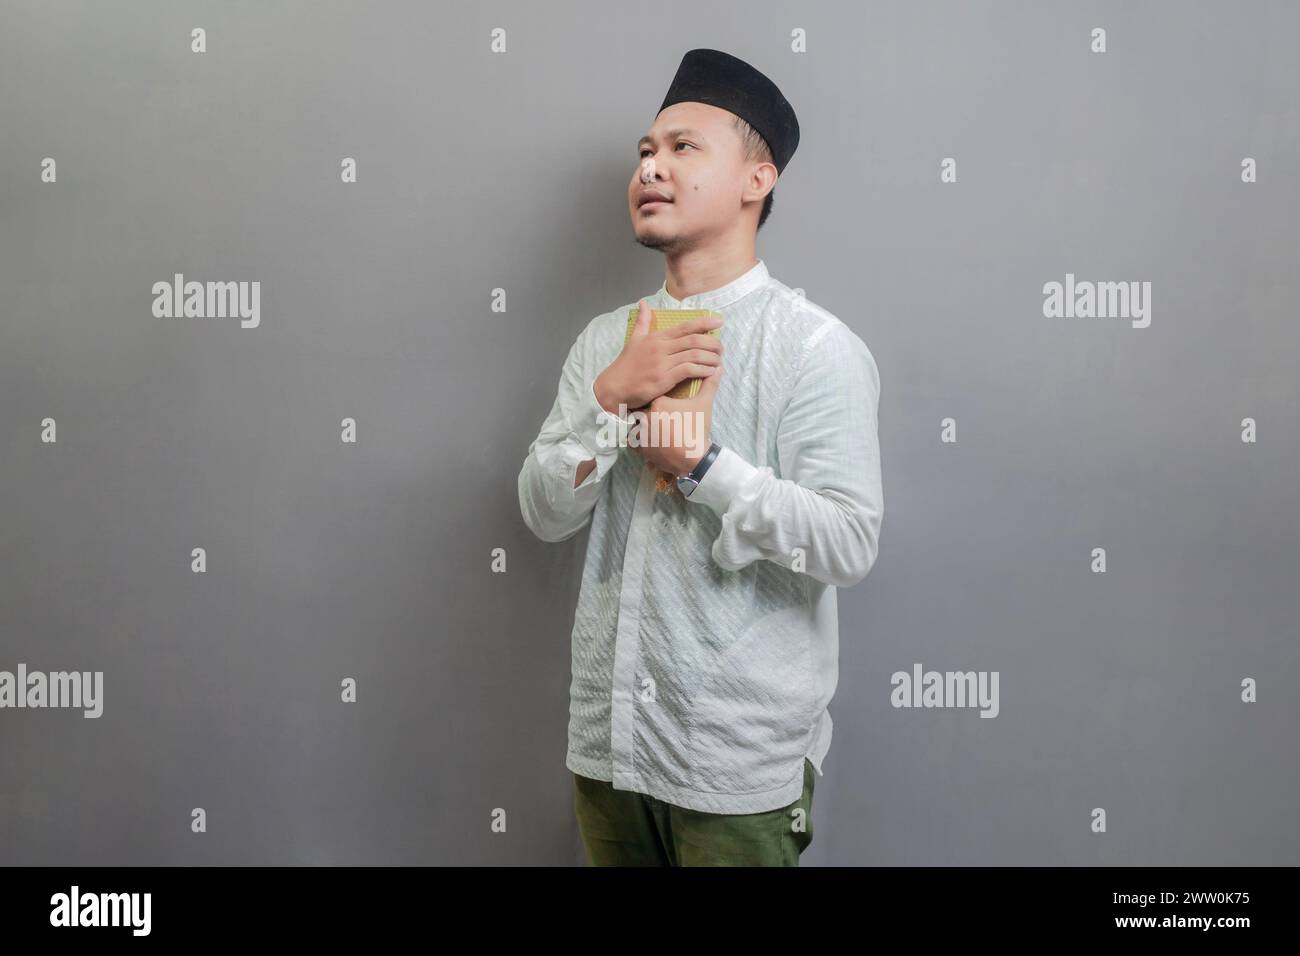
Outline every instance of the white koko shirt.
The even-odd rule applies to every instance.
[[[711,438],[724,448],[690,498],[655,492],[656,470],[626,443],[629,425],[598,405],[592,384],[622,351],[631,303],[596,317],[580,333],[564,363],[554,404],[517,478],[522,515],[529,528],[544,541],[561,542],[591,524],[571,642],[572,674],[566,767],[577,773],[691,809],[728,815],[767,811],[792,803],[802,792],[805,755],[819,772],[833,731],[828,709],[838,678],[837,587],[851,587],[866,575],[876,560],[883,505],[877,418],[880,383],[875,360],[865,343],[840,320],[776,280],[760,258],[750,270],[721,288],[677,300],[663,286],[646,301],[653,308],[708,308],[721,313],[724,375],[714,399]],[[596,466],[580,487],[573,487],[579,463],[595,458]]]

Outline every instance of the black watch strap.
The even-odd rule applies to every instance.
[[[709,449],[688,477],[698,484],[701,480],[721,451],[721,447],[717,442],[712,442]]]

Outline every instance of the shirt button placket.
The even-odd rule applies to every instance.
[[[615,649],[611,709],[611,756],[613,784],[618,789],[634,789],[639,783],[633,759],[634,724],[640,702],[636,685],[637,669],[640,659],[639,625],[641,614],[642,588],[655,490],[655,471],[643,466],[625,549]]]

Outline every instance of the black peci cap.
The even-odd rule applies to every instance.
[[[769,78],[746,62],[725,52],[709,49],[692,49],[685,54],[659,111],[682,101],[700,102],[730,111],[750,124],[764,139],[772,152],[774,165],[782,173],[796,149],[799,141],[799,126],[794,110],[776,85]]]

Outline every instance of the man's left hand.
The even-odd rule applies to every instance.
[[[688,475],[710,447],[713,402],[723,374],[722,366],[718,365],[712,374],[702,379],[701,388],[695,397],[690,399],[674,399],[663,396],[657,397],[642,409],[646,417],[641,426],[641,441],[632,448],[658,470],[676,476]],[[687,444],[687,422],[690,422],[690,444]],[[656,444],[649,444],[655,427],[659,430],[653,436]]]

